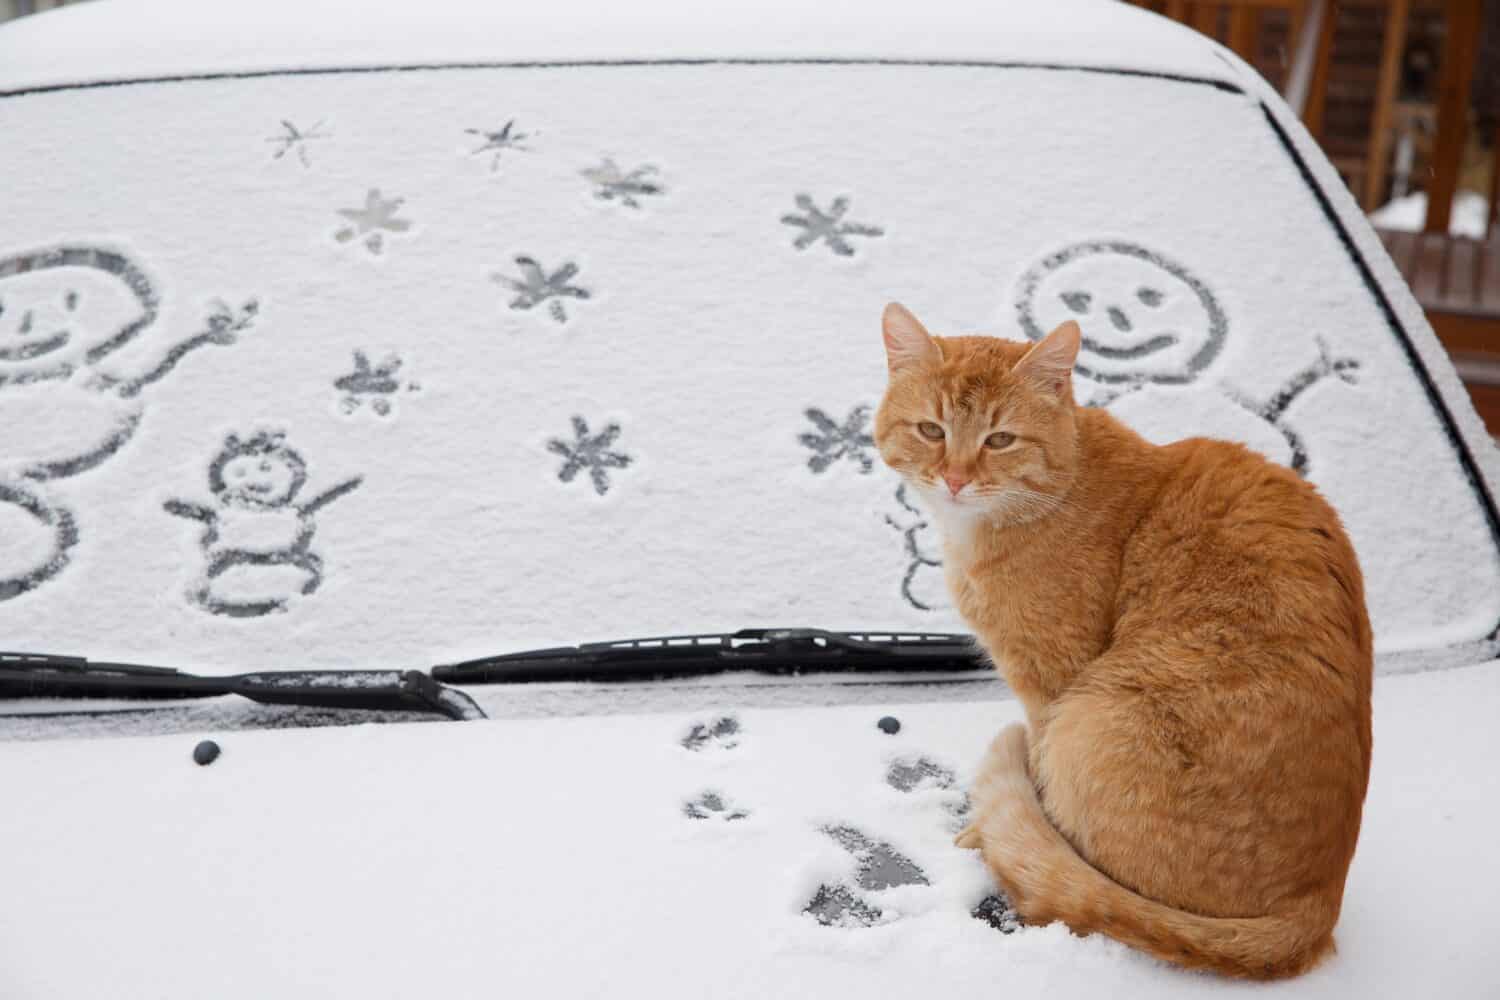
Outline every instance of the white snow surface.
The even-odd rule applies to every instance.
[[[107,0],[18,20],[0,31],[0,90],[90,81],[119,80],[210,72],[253,72],[289,68],[599,60],[758,58],[826,59],[839,58],[1047,63],[1121,67],[1222,79],[1234,78],[1208,41],[1174,22],[1106,0],[1054,0],[1041,4],[1014,1],[980,5],[966,0],[932,0],[917,5],[893,0],[766,0],[702,3],[686,0],[641,0],[626,5],[605,0],[559,0],[543,5],[489,3],[482,0],[427,0],[421,4],[360,0]]]
[[[884,386],[878,310],[899,297],[938,330],[1020,337],[1074,316],[1102,347],[1081,360],[1078,389],[1160,442],[1202,433],[1242,440],[1280,462],[1296,458],[1343,515],[1361,557],[1380,652],[1423,664],[1481,659],[1500,612],[1500,559],[1482,498],[1394,333],[1255,99],[1206,85],[1102,73],[1002,67],[754,64],[455,69],[183,81],[0,97],[9,171],[0,273],[0,335],[31,346],[0,361],[0,622],[10,646],[223,671],[323,666],[410,667],[541,645],[764,625],[961,630],[942,588],[935,531],[868,446],[869,414]],[[1331,191],[1471,450],[1492,477],[1495,451],[1435,342],[1351,201]]]
[[[737,710],[592,719],[485,722],[219,734],[223,755],[208,768],[191,763],[196,736],[0,744],[7,808],[0,820],[0,994],[11,1000],[106,996],[118,998],[405,997],[1028,997],[1032,998],[1256,996],[1493,998],[1500,966],[1491,936],[1500,922],[1500,856],[1492,847],[1500,810],[1494,719],[1500,711],[1500,663],[1470,668],[1378,679],[1375,692],[1375,756],[1361,839],[1348,883],[1334,958],[1298,981],[1253,987],[1175,970],[1098,936],[1079,940],[1059,925],[1003,935],[967,914],[992,888],[977,854],[953,848],[950,809],[960,794],[930,782],[903,793],[884,780],[892,762],[930,759],[965,785],[991,736],[1021,714],[1015,701],[793,710]],[[856,860],[820,829],[848,825],[910,859],[930,882],[858,893],[886,916],[873,927],[823,927],[801,911],[821,884],[852,883]],[[738,718],[739,733],[690,752],[680,740],[727,713]],[[744,820],[688,819],[683,807],[709,789]],[[886,712],[904,723],[895,737],[875,728]]]

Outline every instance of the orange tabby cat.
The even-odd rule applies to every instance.
[[[946,577],[956,605],[1023,704],[1028,724],[1002,730],[983,761],[972,794],[975,821],[958,837],[960,846],[976,847],[1026,922],[1062,921],[1079,933],[1101,932],[1172,963],[1255,979],[1296,975],[1328,954],[1359,829],[1370,764],[1372,648],[1360,570],[1339,519],[1311,485],[1239,445],[1201,438],[1153,446],[1101,409],[1077,407],[1070,384],[1081,331],[1070,321],[1034,345],[983,337],[932,338],[911,313],[893,303],[883,314],[890,378],[874,431],[883,459],[918,490],[943,532]]]

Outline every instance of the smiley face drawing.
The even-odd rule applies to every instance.
[[[1208,369],[1221,354],[1229,328],[1228,316],[1209,286],[1176,261],[1142,245],[1121,240],[1094,240],[1075,243],[1050,254],[1026,271],[1018,284],[1016,318],[1027,337],[1036,342],[1065,320],[1077,320],[1083,335],[1075,373],[1094,384],[1086,405],[1107,407],[1124,397],[1150,387],[1206,386],[1214,397],[1233,406],[1238,416],[1222,421],[1227,428],[1250,413],[1282,440],[1264,451],[1306,477],[1311,463],[1303,439],[1286,419],[1287,409],[1305,392],[1330,375],[1342,383],[1356,385],[1357,359],[1333,356],[1326,341],[1317,339],[1318,359],[1292,375],[1265,401],[1253,399],[1226,383],[1208,380]]]
[[[1224,311],[1208,288],[1182,266],[1138,244],[1121,241],[1092,241],[1073,244],[1044,258],[1023,276],[1017,306],[1018,319],[1028,338],[1037,341],[1068,318],[1078,321],[1083,335],[1076,372],[1093,381],[1114,385],[1185,384],[1207,368],[1221,351],[1229,323]]]
[[[143,269],[118,250],[95,246],[69,245],[0,258],[0,601],[11,600],[40,586],[63,570],[80,535],[73,513],[49,495],[41,484],[85,473],[117,454],[134,436],[146,409],[143,391],[172,372],[185,355],[204,346],[232,344],[253,321],[258,307],[253,299],[237,310],[216,302],[201,331],[177,343],[133,374],[112,366],[114,353],[134,342],[157,321],[160,311],[159,293]]]

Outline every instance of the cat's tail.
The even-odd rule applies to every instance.
[[[991,750],[992,758],[974,797],[986,807],[981,819],[958,836],[959,847],[981,847],[986,863],[1026,922],[1041,924],[1059,919],[1080,934],[1099,932],[1175,965],[1250,979],[1280,979],[1305,972],[1333,949],[1332,921],[1325,905],[1315,904],[1283,913],[1256,917],[1204,917],[1168,906],[1132,892],[1091,866],[1054,827],[1042,808],[1028,771],[1025,729],[1015,725],[1000,734]]]

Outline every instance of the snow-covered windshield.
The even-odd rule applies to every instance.
[[[765,62],[633,63],[296,73],[55,89],[0,97],[8,173],[0,282],[0,627],[12,647],[194,665],[198,670],[419,666],[538,646],[771,625],[940,632],[963,629],[945,594],[934,527],[874,453],[869,423],[885,379],[877,319],[886,300],[903,299],[941,331],[1033,338],[1068,317],[1084,325],[1078,392],[1160,441],[1201,432],[1241,440],[1315,481],[1345,517],[1363,564],[1379,650],[1423,654],[1482,641],[1500,618],[1494,512],[1460,428],[1440,397],[1453,386],[1420,363],[1432,340],[1367,231],[1337,221],[1353,204],[1299,157],[1255,92],[1219,81],[1024,66]]]

